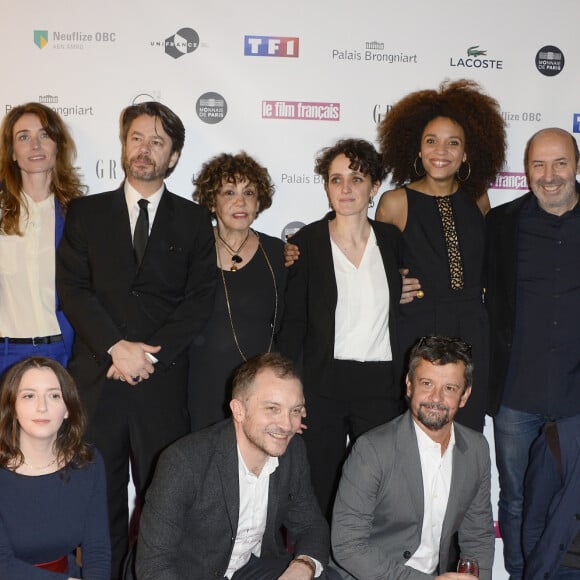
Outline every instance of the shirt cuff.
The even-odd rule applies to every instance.
[[[323,567],[321,563],[317,560],[311,556],[307,554],[299,554],[299,555],[295,557],[300,557],[300,556],[309,558],[314,562],[316,569],[314,577],[317,578],[321,575],[323,571]]]

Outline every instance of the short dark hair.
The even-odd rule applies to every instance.
[[[233,376],[232,387],[232,398],[245,401],[249,398],[251,389],[258,373],[264,370],[271,370],[276,377],[286,379],[294,379],[301,380],[294,365],[290,359],[278,353],[265,353],[251,358],[241,365],[235,372]]]
[[[129,129],[133,121],[137,118],[144,115],[159,119],[165,132],[168,134],[172,142],[172,153],[176,152],[180,155],[183,148],[185,139],[185,128],[180,118],[170,109],[166,106],[156,101],[150,101],[129,106],[122,111],[120,119],[120,137],[123,149],[124,150]],[[176,165],[169,167],[165,175],[166,178],[172,173]]]
[[[212,211],[216,204],[216,198],[224,180],[229,183],[238,183],[246,180],[256,187],[259,206],[257,214],[270,207],[275,188],[267,169],[259,164],[256,160],[243,151],[235,155],[224,153],[216,156],[204,163],[197,177],[193,179],[195,190],[192,198],[201,205]]]
[[[471,355],[471,346],[459,338],[455,338],[442,336],[428,336],[420,339],[413,347],[410,354],[408,375],[410,380],[413,381],[416,369],[422,360],[426,360],[433,364],[438,366],[453,363],[463,362],[465,366],[465,389],[473,385],[473,363]]]
[[[351,139],[346,139],[340,140],[334,145],[321,150],[316,159],[315,166],[315,172],[323,177],[325,185],[328,185],[329,177],[329,168],[335,158],[343,153],[350,161],[349,168],[369,176],[373,184],[377,182],[382,182],[386,175],[384,165],[381,156],[370,142],[360,139]]]
[[[528,173],[529,152],[532,144],[536,137],[543,133],[549,132],[551,131],[566,135],[571,139],[574,151],[575,159],[575,163],[577,167],[580,160],[580,150],[577,142],[573,135],[567,131],[563,129],[555,127],[541,129],[533,134],[527,142],[525,147],[524,154],[524,168],[527,175]]]
[[[59,461],[65,464],[73,463],[77,467],[82,467],[91,461],[92,453],[83,440],[86,424],[86,418],[74,379],[70,374],[61,364],[54,360],[46,357],[29,357],[15,364],[6,371],[0,387],[0,467],[9,467],[14,468],[20,466],[24,460],[19,444],[20,429],[16,415],[16,401],[19,387],[25,373],[32,369],[51,369],[56,376],[62,391],[63,400],[68,412],[68,418],[64,420],[57,434],[55,445],[55,452]]]

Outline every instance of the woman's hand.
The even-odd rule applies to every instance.
[[[402,290],[400,304],[406,304],[412,302],[416,298],[420,299],[424,296],[419,279],[407,277],[410,269],[404,268],[399,270],[402,277]]]
[[[286,243],[284,247],[284,251],[285,267],[289,267],[293,265],[295,261],[299,260],[300,252],[298,246],[294,244],[290,243]]]

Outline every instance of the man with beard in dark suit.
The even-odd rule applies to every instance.
[[[142,495],[151,477],[157,455],[167,445],[189,431],[186,397],[187,377],[187,348],[194,335],[204,326],[212,307],[216,276],[214,243],[209,216],[206,210],[168,191],[163,182],[176,166],[184,143],[185,129],[180,119],[167,107],[156,101],[126,107],[121,116],[122,158],[126,179],[118,190],[82,198],[71,204],[57,258],[57,284],[63,308],[77,333],[69,367],[78,384],[89,419],[87,439],[101,451],[106,463],[113,560],[113,578],[117,578],[128,544],[128,519],[127,490],[130,458],[138,496]]]

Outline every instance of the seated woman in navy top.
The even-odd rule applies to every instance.
[[[0,391],[0,533],[0,577],[4,580],[34,580],[69,579],[108,580],[110,576],[110,553],[104,468],[101,456],[83,442],[85,418],[73,379],[60,363],[44,357],[30,357],[16,364],[6,372]],[[82,573],[75,557],[76,547],[82,548]]]

